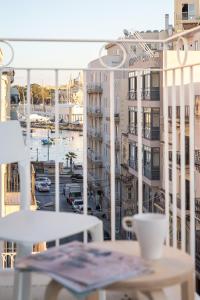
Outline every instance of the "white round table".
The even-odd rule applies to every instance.
[[[195,290],[194,285],[195,272],[192,258],[184,252],[173,248],[164,246],[164,252],[162,258],[158,260],[149,262],[150,266],[153,271],[153,273],[147,275],[143,275],[136,278],[132,278],[118,282],[117,282],[106,287],[105,290],[123,291],[134,290],[142,292],[150,299],[166,299],[163,293],[163,288],[169,287],[177,284],[181,285],[181,300],[195,300]],[[107,241],[103,242],[94,242],[89,245],[99,248],[112,250],[131,255],[140,256],[139,246],[138,242],[128,241]],[[52,280],[46,291],[46,300],[54,300],[56,299],[61,288],[64,288],[59,284]],[[99,298],[97,293],[87,297],[91,300]]]

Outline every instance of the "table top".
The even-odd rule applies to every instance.
[[[60,238],[62,238],[79,233],[92,228],[99,225],[102,221],[97,218],[93,216],[83,215],[65,212],[39,211],[22,210],[11,214],[5,217],[0,219],[0,239],[5,240],[9,240],[19,242],[19,241],[33,244],[46,241],[51,241]]]
[[[157,288],[161,288],[172,285],[181,283],[187,280],[190,275],[194,272],[194,265],[191,256],[182,251],[175,249],[171,247],[164,246],[163,256],[160,260],[148,261],[153,271],[153,273],[147,275],[143,275],[136,278],[130,278],[130,279],[115,283],[105,289],[122,289],[137,288],[141,290],[147,289],[149,290]],[[126,254],[140,256],[139,246],[138,242],[132,241],[107,241],[103,242],[94,242],[89,245],[103,249],[107,249],[120,252]]]

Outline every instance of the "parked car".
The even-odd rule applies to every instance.
[[[36,188],[39,192],[49,192],[50,191],[50,187],[47,183],[43,182],[39,182],[41,183],[37,183]]]
[[[83,169],[83,168],[82,164],[76,163],[78,164],[74,164],[74,169]]]
[[[76,199],[72,202],[72,206],[73,210],[77,212],[78,210],[83,208],[83,201],[80,197],[80,199]]]
[[[72,205],[73,205],[73,202],[77,200],[78,198],[78,200],[82,197],[82,193],[79,191],[71,191],[68,198],[67,199],[68,203]]]
[[[87,209],[87,214],[89,215],[93,215],[92,209],[89,205]],[[78,208],[77,213],[79,213],[83,214],[84,207],[83,206],[80,208]]]
[[[41,182],[45,183],[50,186],[51,184],[51,180],[47,177],[36,177],[35,182],[35,186],[37,183],[41,183]]]
[[[73,174],[71,177],[72,182],[78,183],[82,183],[83,181],[83,176],[80,174]]]

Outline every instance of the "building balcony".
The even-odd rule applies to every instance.
[[[150,140],[159,140],[160,138],[160,128],[153,129],[153,128],[146,127],[144,128],[143,129],[143,138]]]
[[[137,135],[138,133],[138,129],[137,125],[130,125],[129,124],[128,129],[129,134]]]
[[[102,164],[102,157],[101,156],[96,154],[95,151],[88,149],[88,158],[94,163],[98,164]]]
[[[103,138],[102,139],[102,134],[100,130],[101,129],[90,128],[89,130],[88,128],[87,134],[88,132],[88,136],[92,137],[94,139],[100,141],[98,142],[102,142]]]
[[[120,141],[117,139],[115,139],[115,151],[120,151]],[[110,147],[110,139],[107,137],[105,141],[108,146]]]
[[[177,151],[176,156],[176,162],[179,167],[181,164],[181,155],[180,151]],[[189,161],[189,152],[186,151],[185,156],[185,163],[186,167],[188,167],[190,162]],[[169,151],[169,161],[172,162],[172,151]]]
[[[129,176],[123,175],[124,177],[120,174],[120,168],[115,168],[115,174],[112,174],[112,166],[105,166],[105,169],[109,170],[110,174],[113,179],[118,178],[124,181],[125,184],[130,184],[134,189],[133,194],[138,194],[137,201],[137,205],[134,206],[134,213],[140,212],[138,209],[143,206],[143,200],[141,196],[143,193],[142,189],[143,187],[144,176],[145,176],[151,180],[157,180],[161,176],[160,171],[168,184],[169,184],[169,181],[165,168],[161,167],[161,171],[157,169],[153,169],[152,166],[142,166],[142,162],[138,164],[137,155],[142,161],[142,156],[143,155],[139,155],[137,150],[138,146],[136,144],[135,149],[136,151],[131,153],[132,155],[127,163],[125,161],[125,166],[128,174],[128,168],[136,170],[136,172],[140,171],[141,175],[143,171],[143,177],[142,179],[136,176],[137,178],[134,177],[134,184],[132,183],[133,179],[132,175]],[[108,176],[102,180],[101,177],[96,175],[103,164],[104,157],[101,156],[100,148],[96,148],[100,151],[95,152],[87,148],[86,133],[84,132],[83,136],[85,148],[83,149],[79,149],[83,146],[76,145],[76,138],[73,137],[74,141],[71,143],[71,139],[67,146],[68,147],[70,143],[74,145],[74,143],[76,148],[82,155],[82,150],[87,152],[90,167],[86,171],[87,165],[85,158],[82,160],[84,177],[84,188],[87,188],[86,175],[88,172],[88,180],[98,192],[100,189],[104,191],[105,185],[109,187],[111,191],[113,187],[113,181],[115,185],[115,180],[109,180]],[[55,198],[55,210],[58,211],[60,207],[58,203],[65,203],[65,209],[69,209],[72,214],[71,207],[66,206],[66,200],[60,191],[64,183],[71,180],[71,174],[64,174],[64,176],[60,178],[59,166],[57,169],[57,156],[56,158],[56,165],[53,160],[54,168],[52,173],[42,172],[42,175],[51,177],[53,183],[51,192],[47,195],[45,194],[46,199],[51,197],[54,201]],[[106,193],[105,197],[109,195],[109,201],[107,211],[105,208],[105,212],[109,212],[110,217],[108,226],[112,235],[112,240],[115,240],[116,236],[117,236],[116,231],[115,220],[118,212],[122,213],[120,210],[121,206],[120,205],[123,200],[121,194],[113,193],[113,195]],[[13,283],[13,270],[7,270],[0,272],[0,294],[2,299],[5,300],[11,299]],[[33,299],[43,299],[45,287],[49,281],[49,277],[43,275],[37,274],[33,274]],[[92,128],[91,123],[88,124],[88,136],[95,140],[92,140],[92,148],[95,148],[96,141],[97,140],[102,141],[103,130],[102,132],[100,127],[99,129]],[[10,261],[11,269],[14,265],[15,253],[9,252],[1,251],[1,255],[3,259],[2,269],[8,267],[7,262]],[[145,90],[143,93],[143,100],[159,100],[160,96],[160,90],[152,91],[154,90],[148,91]],[[87,85],[87,94],[102,94],[103,91],[101,85]],[[57,77],[59,69],[49,67],[49,70],[55,71],[55,95],[58,95],[58,86]],[[170,208],[165,205],[165,199],[162,199],[162,203],[161,200],[157,202],[155,200],[154,207],[158,202],[158,207],[163,208],[162,213],[165,212]],[[199,210],[199,202],[198,197],[195,201],[196,208],[196,219],[200,217]],[[60,150],[59,146],[62,144],[60,142],[61,138],[55,138],[55,144],[54,150]],[[25,70],[24,74],[27,74],[27,77],[23,81],[27,83],[27,87],[29,87],[29,75],[30,69],[22,69]],[[59,299],[67,299],[72,300],[71,296],[64,290],[65,295],[60,295]],[[1,186],[3,193],[6,190],[6,183],[4,187],[4,179],[7,178],[2,178],[1,182],[2,186]],[[26,92],[27,96],[27,99],[31,99],[31,89],[27,88]],[[100,116],[102,112],[93,111],[88,108],[88,113],[96,114]],[[88,205],[87,198],[87,191],[83,196],[84,205]],[[120,115],[115,113],[115,122],[120,122]],[[55,119],[56,131],[58,131],[59,124],[57,116]],[[162,166],[165,166],[166,160],[165,162],[166,156],[161,157]],[[2,192],[1,194],[0,204],[2,207],[4,203],[3,194]],[[190,243],[195,239],[191,238],[185,242],[187,242],[187,249]],[[49,232],[55,224],[48,223]],[[27,126],[27,141],[30,137],[30,133],[28,131],[28,124]],[[114,150],[113,148],[110,154],[112,158],[115,156]],[[178,232],[173,232],[173,234],[177,239],[178,243],[179,241],[177,235]],[[115,294],[112,299],[108,294],[108,300],[113,299],[117,300]],[[179,299],[177,296],[173,296],[168,299]],[[147,151],[146,157],[151,155],[151,151]],[[191,218],[195,216],[194,212],[191,210]],[[110,141],[113,141],[114,136],[110,135]],[[66,149],[66,145],[67,144],[63,143],[64,152]],[[195,192],[197,189],[196,182],[199,182],[194,180],[195,184]],[[36,194],[42,197],[41,194],[38,190]],[[168,121],[166,115],[165,115],[163,120]],[[27,109],[27,116],[29,120],[30,120],[28,111]],[[200,158],[195,158],[195,164],[199,159]],[[115,128],[113,127],[111,132],[115,132]],[[99,70],[94,68],[95,72],[99,72]],[[109,74],[109,69],[104,71]],[[141,75],[137,80],[142,80]],[[157,156],[154,163],[158,162]],[[183,221],[180,226],[185,226]],[[185,233],[187,228],[182,228]],[[120,148],[120,144],[117,140],[118,144],[118,148]],[[159,152],[159,156],[161,156],[163,152]],[[27,162],[27,170],[30,166]],[[155,159],[153,158],[151,158],[151,163]],[[121,72],[121,69],[118,69],[117,72]],[[159,45],[164,42],[159,41]],[[39,66],[39,70],[41,70],[42,66]],[[55,113],[59,112],[55,108]],[[147,211],[149,206],[145,206]],[[184,247],[182,253],[186,251]],[[115,85],[111,88],[115,89]],[[136,98],[135,94],[132,98]],[[59,135],[59,131],[55,135]],[[88,70],[84,69],[85,73]],[[10,224],[11,229],[13,224]],[[24,227],[27,226],[25,222]],[[116,140],[115,143],[115,149],[116,147]],[[31,179],[27,182],[30,183]],[[181,172],[185,172],[182,169]],[[190,174],[191,177],[194,174]],[[160,185],[159,188],[163,188]],[[191,199],[192,202],[195,199]],[[1,105],[3,103],[0,101]],[[163,145],[165,142],[163,140]],[[13,149],[17,151],[18,149]],[[28,207],[28,202],[26,203]],[[123,96],[126,98],[126,95]],[[60,154],[60,151],[57,152]],[[96,171],[97,166],[98,170]],[[93,172],[90,170],[93,169]],[[189,225],[192,226],[192,223]],[[62,139],[66,139],[66,137]],[[124,146],[122,143],[122,147]],[[195,229],[193,232],[195,233]],[[1,94],[0,99],[1,101]],[[177,178],[173,179],[176,180]],[[173,200],[176,201],[177,199]],[[168,164],[168,158],[167,161]],[[67,227],[67,221],[66,224]]]
[[[160,99],[160,89],[158,88],[153,88],[151,89],[146,89],[142,90],[141,94],[142,100],[143,100],[150,101],[148,100],[155,101],[159,101]]]
[[[200,150],[195,150],[195,166],[197,171],[200,172]]]
[[[115,113],[114,115],[114,119],[116,123],[120,122],[120,114],[119,113]],[[106,119],[108,121],[110,121],[110,116],[107,116]]]
[[[87,87],[87,93],[90,94],[101,94],[103,93],[103,89],[101,85],[99,84],[89,84]]]
[[[129,167],[136,171],[138,171],[138,161],[137,160],[129,159]]]
[[[103,117],[103,113],[101,109],[102,108],[93,108],[89,107],[87,110],[88,117],[89,116],[96,118],[101,118]]]
[[[158,168],[153,168],[149,166],[143,166],[143,176],[144,176],[150,180],[160,180],[160,169]]]
[[[102,181],[98,176],[91,172],[88,172],[88,185],[91,185],[92,188],[96,190],[102,190]]]
[[[131,90],[128,92],[128,100],[137,100],[137,91]]]
[[[192,28],[198,25],[199,23],[200,25],[200,16],[195,14],[192,14],[188,12],[183,12],[180,14],[176,14],[176,20],[180,23],[182,23],[184,29],[187,30]]]

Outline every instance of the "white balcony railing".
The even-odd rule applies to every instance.
[[[194,155],[195,141],[194,137],[195,133],[194,122],[194,67],[200,67],[200,62],[184,64],[179,63],[180,57],[178,57],[177,62],[173,66],[167,63],[167,44],[183,36],[187,37],[187,33],[181,33],[180,35],[164,40],[144,41],[148,43],[152,42],[162,44],[164,48],[164,60],[163,65],[154,70],[158,71],[163,77],[163,122],[164,138],[162,142],[163,146],[162,169],[162,177],[164,178],[165,210],[169,226],[172,215],[172,230],[168,232],[166,243],[169,245],[171,240],[172,247],[178,247],[177,232],[177,208],[176,197],[178,188],[176,179],[172,181],[172,200],[172,205],[170,211],[169,190],[169,135],[168,112],[168,107],[170,100],[168,89],[170,85],[171,92],[172,112],[172,144],[171,148],[172,154],[172,177],[177,179],[177,137],[176,114],[176,103],[178,102],[176,90],[178,87],[180,95],[180,152],[182,158],[180,164],[181,175],[180,176],[180,203],[181,245],[182,250],[186,252],[186,222],[185,218],[186,210],[186,182],[185,137],[186,133],[185,122],[185,106],[186,96],[184,76],[185,76],[185,69],[189,70],[188,80],[189,84],[189,89],[187,94],[190,110],[189,118],[190,138],[189,150],[190,156],[189,164],[190,174],[190,230],[188,250],[195,260],[195,180],[194,176],[195,172]],[[115,157],[115,119],[120,117],[115,115],[115,81],[114,76],[115,72],[126,72],[133,71],[137,72],[137,120],[142,120],[142,98],[141,93],[142,79],[141,74],[147,69],[143,68],[129,68],[121,67],[117,69],[116,67],[108,67],[110,88],[109,92],[110,130],[110,195],[111,240],[115,240],[116,232],[116,194],[118,199],[121,197],[116,193],[115,180],[116,176]],[[31,100],[31,76],[33,71],[40,70],[47,70],[54,73],[55,96],[55,148],[57,149],[59,141],[59,101],[58,97],[59,75],[60,71],[75,71],[80,69],[64,67],[59,69],[50,67],[46,68],[38,67],[34,68],[20,67],[12,68],[16,71],[23,71],[27,74],[25,79],[27,87],[26,103],[27,107],[27,134],[26,143],[30,150],[30,138],[31,128],[30,124]],[[87,72],[95,72],[105,71],[105,66],[98,68],[86,68],[82,70],[83,74],[84,120],[83,127],[83,139],[84,143],[83,147],[83,172],[84,182],[83,186],[84,192],[84,213],[87,214],[88,199],[87,188],[87,180],[88,154],[95,161],[101,159],[97,153],[88,153],[87,134],[88,130],[95,136],[99,134],[96,130],[88,128],[87,119]],[[143,212],[143,181],[142,176],[143,172],[142,141],[142,123],[138,121],[137,128],[137,142],[138,154],[137,161],[138,185],[137,189],[138,193],[138,200],[137,205],[139,214]],[[71,42],[105,42],[120,43],[120,40],[83,40],[61,39],[27,39],[7,38],[7,42],[62,42],[66,43]],[[59,176],[59,158],[55,159],[55,210],[59,211],[59,199],[60,195]],[[176,71],[180,73],[180,82],[177,84]],[[7,68],[0,68],[0,83],[2,74]],[[132,43],[132,40],[123,40],[123,43]],[[168,82],[169,74],[172,74],[171,81]],[[101,89],[97,91],[95,86],[95,92],[102,93]],[[134,43],[141,43],[141,41],[134,40]],[[13,260],[15,255],[11,255]]]

